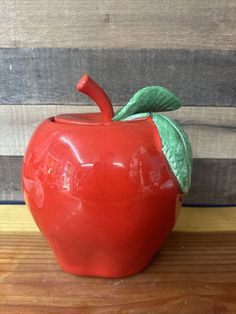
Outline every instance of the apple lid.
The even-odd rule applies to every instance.
[[[85,113],[81,114],[73,113],[71,114],[62,114],[58,115],[53,118],[53,121],[57,123],[67,124],[86,125],[105,125],[118,124],[126,122],[127,123],[128,122],[132,123],[145,120],[151,115],[146,115],[138,116],[134,119],[131,120],[127,119],[123,121],[107,121],[102,113]]]
[[[54,122],[68,124],[91,124],[95,125],[102,124],[106,122],[106,120],[104,120],[104,115],[103,117],[102,113],[84,113],[82,114],[73,113],[69,114],[61,114],[54,117]]]

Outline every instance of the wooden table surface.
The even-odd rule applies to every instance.
[[[68,313],[123,313],[212,314],[236,313],[236,208],[183,208],[178,224],[159,253],[145,271],[129,278],[115,280],[89,277],[79,277],[64,273],[56,263],[52,253],[47,244],[37,229],[26,207],[18,205],[1,205],[0,210],[0,313],[4,314],[13,313],[21,314],[36,313]]]

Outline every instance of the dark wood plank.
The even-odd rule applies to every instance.
[[[193,50],[161,49],[146,49],[136,50],[114,49],[47,49],[43,48],[33,49],[10,49],[1,49],[0,50],[0,104],[7,104],[61,104],[90,103],[89,99],[75,91],[75,85],[78,79],[84,72],[88,72],[109,94],[114,104],[122,104],[128,101],[135,91],[147,85],[162,85],[172,90],[182,99],[184,105],[221,106],[236,106],[235,81],[236,51]]]
[[[236,233],[180,233],[174,232],[169,237],[160,252],[145,271],[127,278],[113,280],[98,278],[73,276],[62,271],[56,263],[51,251],[46,243],[39,234],[31,233],[0,233],[0,311],[5,314],[22,313],[26,314],[33,313],[123,313],[157,313],[164,314],[174,313],[203,314],[236,313]]]
[[[221,205],[236,204],[236,192],[235,188],[236,184],[236,159],[194,159],[193,166],[192,184],[190,192],[184,199],[184,204],[196,204]],[[4,201],[8,200],[23,200],[21,189],[21,183],[20,179],[21,175],[21,169],[22,157],[18,156],[0,156],[0,200]]]
[[[23,197],[21,187],[21,171],[22,157],[10,156],[0,156],[0,200],[23,200]]]
[[[236,204],[236,159],[193,159],[193,166],[192,183],[191,188],[189,194],[185,198],[183,202],[193,204],[211,204],[215,205],[220,204]]]
[[[0,21],[0,47],[96,47],[115,48],[119,47],[146,48],[193,48],[236,49],[235,17],[236,11],[235,1],[231,0],[224,1],[218,0],[210,1],[200,0],[196,1],[192,0],[165,1],[159,0],[134,0],[130,1],[122,0],[89,0],[85,1],[79,0],[50,0],[50,6],[47,0],[30,1],[26,0],[1,0]]]

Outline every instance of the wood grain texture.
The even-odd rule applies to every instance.
[[[86,313],[148,313],[173,314],[177,313],[196,314],[221,314],[233,314],[236,310],[236,233],[180,233],[176,232],[171,234],[159,253],[153,260],[147,269],[143,272],[131,277],[113,280],[89,277],[78,277],[63,272],[56,263],[51,251],[43,238],[38,233],[0,233],[0,312],[6,314],[67,313],[71,314]]]
[[[184,198],[184,203],[197,204],[212,204],[219,205],[236,204],[236,188],[235,190],[236,182],[236,159],[193,159],[193,167],[192,182],[189,194]]]
[[[236,172],[236,159],[194,159],[193,166],[192,185],[189,194],[184,199],[184,204],[197,204],[220,205],[236,204],[236,192],[235,188],[236,184],[236,176],[234,175]],[[23,200],[23,197],[21,189],[21,171],[22,157],[18,156],[0,156],[0,200],[4,201],[9,200]]]
[[[221,232],[236,231],[236,207],[182,207],[177,223],[174,229],[175,231],[184,232]]]
[[[31,1],[25,0],[1,0],[0,22],[1,31],[0,36],[0,47],[69,47],[142,48],[184,48],[197,49],[201,48],[222,49],[236,49],[235,17],[236,11],[236,5],[234,0],[221,1],[217,0],[204,1],[184,0],[169,1],[157,0],[136,0],[128,1],[122,0],[118,1],[112,0],[91,0],[87,1],[77,0],[50,0],[50,2],[46,0]]]
[[[184,105],[217,106],[236,106],[235,77],[236,51],[201,50],[153,49],[142,49],[138,50],[126,49],[72,49],[56,48],[52,49],[40,48],[31,49],[23,48],[7,49],[1,48],[0,53],[0,104],[74,104],[91,103],[84,95],[75,92],[75,84],[85,71],[90,74],[106,91],[114,104],[122,104],[128,101],[135,91],[147,85],[160,85],[168,88],[180,97]]]
[[[21,171],[22,157],[18,157],[10,156],[12,157],[4,156],[0,156],[0,200],[22,200],[23,196],[21,188]]]
[[[206,107],[183,107],[177,111],[162,113],[168,116],[179,121],[188,135],[192,145],[194,158],[236,158],[236,139],[235,135],[236,129],[236,108]],[[54,105],[47,105],[43,106],[37,105],[0,105],[0,155],[23,155],[30,138],[35,128],[40,122],[49,117],[54,116],[60,113],[70,113],[74,112],[79,113],[98,111],[97,107],[84,105],[76,106]],[[116,111],[119,107],[115,107]]]
[[[183,232],[236,232],[236,207],[182,207],[174,231]],[[0,233],[19,232],[40,232],[34,221],[29,209],[28,209],[26,205],[0,205]]]

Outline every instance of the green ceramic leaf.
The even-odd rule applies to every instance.
[[[181,126],[175,121],[165,116],[154,113],[152,116],[153,120],[159,132],[162,142],[163,148],[163,152],[170,166],[178,181],[182,191],[185,193],[187,193],[190,187],[191,182],[192,162],[192,154],[191,145],[189,141],[187,136]]]
[[[117,111],[113,119],[113,120],[117,121],[118,120],[122,120],[129,116],[137,113],[148,112],[154,112],[169,111],[178,109],[181,105],[179,98],[167,89],[163,87],[159,86],[147,86],[135,93],[128,103],[124,107]]]
[[[155,125],[159,132],[162,142],[163,147],[162,149],[165,156],[178,182],[183,193],[187,193],[190,187],[191,182],[192,162],[192,154],[191,145],[189,141],[187,136],[181,126],[175,121],[165,116],[154,113],[151,116]],[[130,120],[142,117],[141,116],[145,117],[149,114],[147,113],[129,116],[126,120]]]

